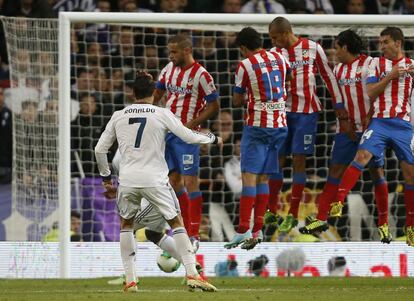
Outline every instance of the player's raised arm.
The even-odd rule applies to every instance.
[[[155,89],[153,93],[154,100],[153,104],[158,105],[160,100],[161,100],[165,93],[166,89],[166,78],[165,80],[166,75],[167,67],[164,67],[160,74],[157,82],[155,86]]]

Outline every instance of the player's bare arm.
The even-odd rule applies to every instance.
[[[406,69],[398,66],[399,65],[394,65],[390,73],[389,73],[382,79],[379,82],[375,83],[371,83],[367,84],[367,90],[368,96],[372,99],[373,99],[377,98],[380,94],[384,92],[385,89],[390,82],[391,81],[400,77],[404,75],[407,71]]]
[[[199,115],[199,116],[190,121],[185,124],[186,127],[192,129],[202,124],[213,117],[218,113],[220,106],[218,100],[207,103],[206,107]]]

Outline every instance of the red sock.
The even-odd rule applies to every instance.
[[[262,229],[263,227],[263,217],[265,212],[268,205],[269,197],[269,188],[268,184],[260,184],[256,186],[256,198],[254,204],[254,220],[253,233]]]
[[[290,204],[289,214],[291,214],[296,218],[298,217],[298,213],[300,202],[302,198],[305,185],[303,184],[293,184],[292,187],[292,191],[291,195]]]
[[[339,185],[336,200],[342,203],[344,203],[345,199],[349,192],[354,186],[358,180],[361,174],[363,168],[364,167],[357,163],[358,162],[353,161],[348,167],[345,172]]]
[[[252,187],[248,186],[250,187],[243,187],[243,188],[240,200],[239,209],[239,226],[237,232],[240,233],[244,233],[250,229],[250,220],[251,214],[256,197],[256,186]]]
[[[339,181],[339,179],[331,178],[333,177],[328,177],[327,181],[322,192],[318,197],[318,213],[316,217],[318,219],[324,221],[326,221],[328,217],[331,201],[332,203],[335,199],[337,192]]]
[[[404,198],[406,210],[406,226],[409,226],[414,227],[414,185],[405,184],[404,193]]]
[[[268,183],[269,187],[269,195],[268,208],[272,213],[276,214],[279,206],[279,194],[281,189],[283,185],[283,180],[281,179],[270,179]]]
[[[388,224],[388,189],[387,184],[383,178],[382,178],[375,183],[375,198],[378,214],[378,226],[381,226],[385,224]]]
[[[189,204],[190,202],[190,229],[189,234],[188,232],[189,237],[199,237],[199,230],[201,221],[203,200],[202,195],[200,191],[196,191],[198,192],[193,192],[189,194],[190,199]]]
[[[293,176],[292,190],[290,204],[289,214],[292,214],[296,219],[298,216],[298,212],[301,199],[302,199],[303,191],[305,187],[306,180],[306,176],[305,173],[294,173]]]
[[[183,218],[184,226],[188,233],[189,231],[190,233],[190,225],[189,214],[190,210],[189,205],[189,198],[187,193],[185,189],[184,189],[177,193],[177,197],[179,202],[180,209],[182,218]]]

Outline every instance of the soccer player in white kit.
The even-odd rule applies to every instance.
[[[136,275],[134,262],[135,254],[135,242],[133,232],[135,215],[140,209],[142,197],[144,198],[159,211],[173,230],[173,237],[176,243],[177,251],[186,270],[187,284],[190,288],[197,288],[207,291],[216,291],[215,287],[203,279],[198,273],[195,267],[195,254],[183,224],[177,199],[169,183],[167,164],[165,160],[165,136],[170,131],[188,143],[206,144],[211,143],[222,143],[221,139],[210,133],[204,134],[192,131],[185,127],[169,110],[152,105],[155,83],[149,74],[139,71],[136,76],[134,87],[135,103],[113,114],[98,142],[95,149],[95,154],[102,180],[107,191],[114,191],[107,159],[107,151],[117,139],[121,156],[117,205],[121,219],[120,247],[126,278],[125,292],[137,291]]]

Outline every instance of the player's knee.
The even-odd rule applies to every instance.
[[[401,167],[403,172],[404,180],[406,184],[414,185],[414,165],[410,164],[407,163],[403,161],[401,164]]]
[[[121,220],[120,225],[121,229],[125,230],[126,229],[133,229],[134,220],[133,218],[126,220],[128,219],[125,219],[121,218]]]
[[[257,184],[267,184],[269,179],[269,176],[265,174],[261,174],[263,175],[258,175],[257,178]]]
[[[198,177],[196,176],[185,176],[184,178],[184,182],[187,189],[190,192],[198,191],[199,189],[199,184]]]
[[[306,168],[306,155],[300,154],[294,154],[293,157],[293,166],[294,172],[304,172]]]
[[[371,158],[372,158],[372,154],[369,151],[365,150],[358,150],[358,151],[355,157],[354,161],[355,161],[361,165],[363,166],[367,165]]]
[[[158,243],[162,238],[165,235],[162,233],[158,232],[147,229],[145,229],[145,234],[147,239],[155,244],[159,244]]]
[[[169,176],[169,181],[174,190],[174,191],[178,191],[182,189],[184,186],[183,180],[181,176],[182,175],[180,175],[176,173],[171,173]]]
[[[372,182],[376,182],[381,179],[384,178],[384,173],[382,168],[370,168],[369,170]]]

